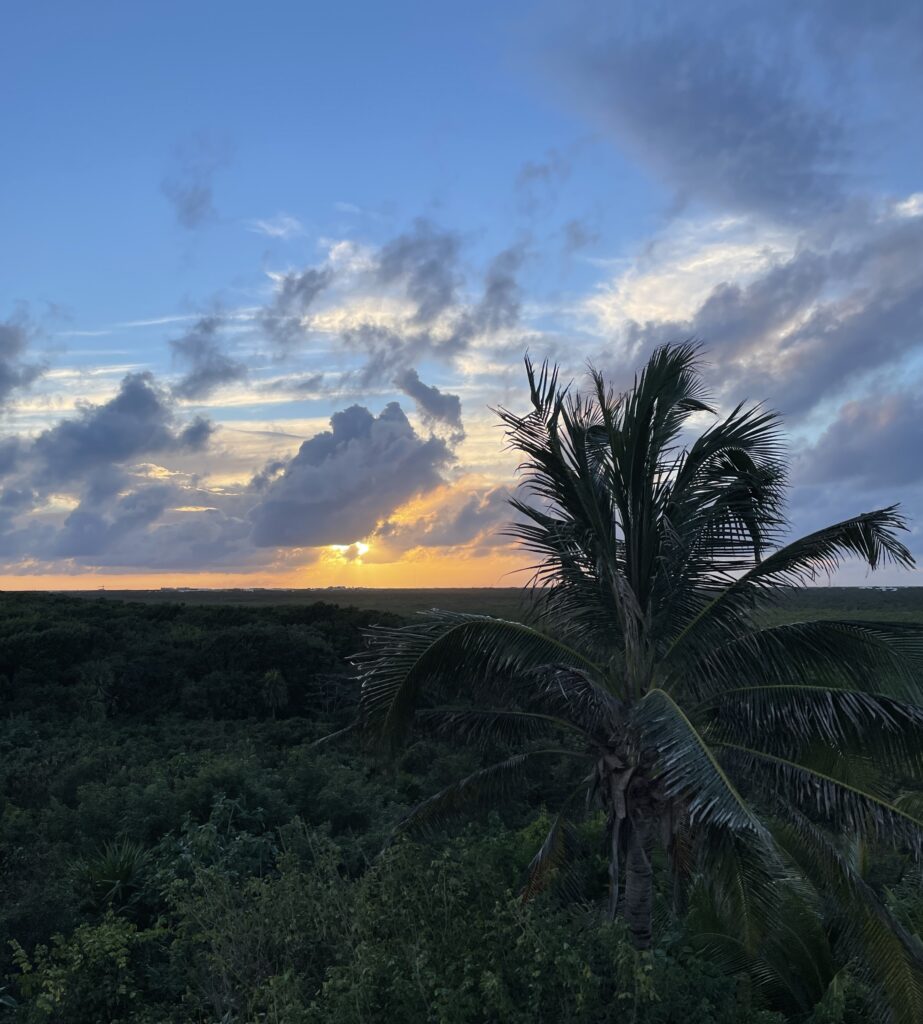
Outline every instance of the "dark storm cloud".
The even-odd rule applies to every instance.
[[[389,404],[377,418],[364,407],[353,406],[331,417],[331,429],[306,440],[280,476],[268,484],[258,504],[251,511],[253,542],[258,546],[313,546],[351,543],[370,534],[379,523],[410,498],[433,489],[442,482],[441,470],[452,461],[452,453],[445,441],[434,437],[425,440],[416,434],[397,402]]]
[[[181,398],[192,399],[206,397],[220,386],[243,380],[247,375],[247,368],[245,364],[229,357],[220,345],[219,336],[223,321],[218,315],[201,318],[191,330],[181,337],[170,342],[174,358],[188,367],[184,377],[173,387],[174,394]]]
[[[217,217],[213,199],[213,179],[216,172],[229,162],[229,149],[227,145],[205,136],[199,136],[188,140],[176,147],[172,169],[161,181],[161,191],[172,207],[178,223],[190,231]]]
[[[105,467],[128,463],[155,453],[199,450],[207,443],[212,427],[200,417],[185,425],[177,423],[174,410],[167,394],[157,386],[151,373],[134,373],[126,375],[116,396],[104,404],[83,407],[75,418],[63,421],[40,434],[31,445],[30,457],[38,463],[36,476],[47,484],[55,485],[76,480]]]
[[[377,277],[383,285],[403,281],[407,296],[417,305],[413,321],[420,326],[429,325],[457,303],[457,290],[461,282],[461,274],[458,264],[462,239],[455,233],[441,230],[425,219],[418,219],[410,232],[398,236],[381,249],[377,262]]]
[[[303,320],[319,296],[330,286],[334,279],[334,273],[330,267],[311,267],[302,271],[287,273],[280,279],[271,304],[261,311],[258,318],[260,324],[269,337],[278,345],[287,346],[300,340],[303,336]]]
[[[18,312],[4,321],[0,321],[0,403],[4,402],[14,390],[30,386],[42,373],[45,369],[41,364],[26,362],[25,357],[34,330],[25,312]]]
[[[243,512],[240,499],[230,500],[199,490],[155,483],[146,485],[108,504],[97,506],[85,501],[68,516],[62,527],[47,545],[49,557],[74,559],[98,567],[123,568],[143,568],[154,571],[247,567],[257,556],[249,542],[250,524]],[[202,506],[196,509],[188,508],[198,503]],[[224,507],[212,507],[217,501]]]
[[[437,387],[428,385],[423,382],[414,368],[407,368],[396,376],[394,383],[403,393],[414,400],[424,417],[424,421],[444,423],[458,431],[462,431],[461,402],[457,395],[440,391]]]
[[[249,541],[250,523],[246,518],[230,514],[220,508],[180,514],[173,521],[160,523],[148,529],[119,540],[94,560],[96,565],[118,567],[140,566],[153,571],[190,571],[198,569],[215,569],[236,570],[245,569],[263,561],[253,549]]]

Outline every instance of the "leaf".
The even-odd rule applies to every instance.
[[[395,738],[403,733],[412,715],[417,694],[424,683],[437,679],[450,679],[457,687],[483,676],[496,675],[499,680],[547,664],[565,664],[596,672],[596,666],[577,651],[527,625],[486,616],[439,612],[427,621],[404,627],[377,627],[366,632],[367,649],[353,659],[361,671],[360,715],[365,724],[382,737]]]
[[[879,795],[854,783],[847,782],[803,764],[756,749],[725,742],[715,743],[722,755],[750,785],[757,786],[777,798],[782,794],[787,803],[820,816],[840,828],[845,827],[864,833],[870,833],[882,841],[895,845],[908,844],[919,855],[923,849],[923,823]]]
[[[868,622],[849,620],[818,620],[796,622],[744,631],[720,643],[707,646],[701,653],[672,672],[673,688],[687,688],[698,694],[720,693],[729,688],[739,688],[742,679],[752,683],[828,684],[903,697],[919,703],[923,697],[919,681],[923,668],[923,625],[912,623]]]
[[[405,816],[394,831],[404,831],[410,829],[431,829],[445,822],[460,812],[485,803],[491,804],[507,797],[515,784],[522,776],[527,763],[537,758],[552,757],[584,757],[563,748],[530,751],[516,754],[476,771],[448,786],[420,803]]]
[[[567,820],[560,811],[555,817],[542,844],[530,862],[526,882],[523,888],[521,897],[524,902],[528,902],[552,886],[556,880],[561,882],[571,896],[577,895],[573,879],[569,877],[565,869],[575,852],[578,845],[576,834]]]
[[[704,729],[709,741],[736,743],[743,746],[756,745],[769,752],[783,755],[796,753],[820,742],[834,747],[842,753],[861,754],[873,764],[892,772],[919,772],[923,766],[923,707],[890,697],[864,691],[834,687],[783,684],[762,686],[747,686],[726,690],[697,706],[693,713],[694,720],[705,721]]]
[[[873,570],[882,565],[891,564],[910,569],[915,564],[911,553],[898,538],[898,532],[907,530],[906,521],[894,505],[848,519],[803,537],[777,550],[707,600],[676,634],[665,654],[664,661],[671,664],[682,655],[688,660],[690,649],[702,651],[710,644],[734,638],[736,631],[748,632],[743,616],[756,598],[775,588],[803,585],[816,579],[818,574],[834,572],[846,557],[858,557]]]
[[[639,745],[642,750],[649,748],[656,752],[655,770],[666,797],[682,800],[687,808],[691,823],[763,832],[763,826],[723,770],[704,739],[672,697],[662,689],[654,688],[647,693],[637,705],[633,720],[639,735]]]
[[[774,828],[775,840],[817,887],[828,894],[833,915],[839,919],[839,941],[846,958],[857,960],[860,974],[872,987],[873,1002],[879,1005],[879,1019],[887,1019],[896,1024],[917,1024],[923,1017],[923,949],[918,939],[907,933],[824,833],[806,817],[780,804],[780,809],[786,812],[786,823]]]
[[[423,724],[433,727],[437,735],[453,738],[461,742],[481,745],[493,741],[509,744],[529,741],[558,730],[575,733],[585,739],[592,739],[590,735],[575,722],[556,716],[524,711],[483,708],[435,708],[419,711],[417,717]]]

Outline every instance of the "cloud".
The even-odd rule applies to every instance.
[[[426,221],[417,221],[413,229],[384,246],[375,261],[374,279],[379,285],[398,286],[409,306],[387,320],[357,322],[341,330],[341,339],[350,350],[366,354],[365,364],[351,375],[360,386],[385,383],[427,356],[449,362],[465,351],[476,338],[514,328],[521,313],[521,291],[516,275],[525,258],[525,247],[519,243],[500,252],[490,263],[485,271],[480,299],[463,292],[464,281],[459,258],[460,239],[454,233],[442,231]]]
[[[174,153],[173,168],[161,181],[161,191],[172,207],[178,223],[190,231],[217,217],[213,199],[213,181],[215,173],[230,161],[230,153],[228,145],[204,135],[199,135],[185,141],[177,146]]]
[[[97,568],[142,569],[156,572],[207,569],[245,570],[257,567],[264,561],[249,542],[250,524],[245,515],[239,514],[232,508],[216,508],[212,506],[176,506],[177,501],[191,500],[189,491],[160,486],[143,488],[124,497],[109,509],[91,510],[79,509],[70,514],[63,527],[46,546],[51,558],[72,558],[79,563]],[[215,495],[205,495],[203,499],[214,501]]]
[[[434,386],[426,385],[420,378],[416,370],[411,367],[399,372],[394,381],[395,385],[405,394],[413,399],[428,423],[444,423],[461,433],[463,429],[461,414],[461,401],[457,395],[442,392]]]
[[[454,459],[446,441],[435,437],[424,439],[416,434],[397,402],[391,403],[376,417],[366,408],[356,405],[333,415],[330,430],[318,434],[303,443],[297,455],[289,461],[281,475],[270,481],[250,515],[253,525],[252,540],[258,547],[277,546],[307,547],[334,544],[348,545],[371,534],[379,523],[410,498],[436,488],[442,481],[441,471]]]
[[[414,323],[423,326],[430,325],[442,314],[457,304],[461,277],[458,264],[461,241],[456,233],[439,229],[425,219],[418,219],[410,232],[400,235],[384,246],[378,255],[377,266],[378,280],[385,285],[403,281],[407,295],[415,304]]]
[[[466,493],[455,489],[450,490],[438,506],[426,514],[407,520],[387,520],[381,524],[375,534],[375,541],[381,541],[392,551],[403,551],[418,547],[457,547],[474,544],[475,553],[485,554],[490,549],[507,542],[502,535],[502,528],[514,516],[509,504],[513,492],[509,486],[502,485],[494,487],[474,489]]]
[[[26,362],[24,357],[35,331],[24,310],[20,310],[4,321],[0,321],[0,403],[5,402],[15,390],[27,387],[39,378],[46,368],[42,364]]]
[[[279,214],[273,218],[263,219],[255,219],[246,223],[249,230],[272,238],[286,239],[304,234],[304,228],[300,221],[296,218],[286,214]]]
[[[479,334],[496,332],[513,327],[518,321],[521,309],[521,292],[516,275],[524,260],[525,252],[523,246],[513,246],[499,253],[488,267],[484,283],[484,293],[474,312],[474,331]]]
[[[321,393],[324,382],[324,373],[316,373],[305,375],[284,377],[271,381],[264,385],[266,391],[289,394],[295,397],[304,397]]]
[[[534,182],[548,183],[564,181],[569,175],[571,170],[570,161],[555,148],[550,148],[542,160],[535,161],[529,160],[522,165],[518,173],[516,181],[518,187],[526,186]]]
[[[304,337],[305,317],[319,296],[330,286],[334,279],[334,271],[330,266],[308,267],[304,271],[286,273],[278,278],[272,302],[258,314],[259,323],[270,338],[279,346],[288,346]]]
[[[890,210],[871,209],[859,216],[842,217],[832,238],[808,231],[788,252],[772,256],[760,269],[748,268],[745,280],[728,279],[712,286],[686,317],[671,319],[656,314],[643,321],[632,317],[610,321],[621,341],[620,357],[603,357],[602,363],[621,375],[642,360],[656,344],[693,337],[703,340],[714,363],[714,377],[725,395],[767,398],[787,415],[804,416],[823,402],[842,397],[847,389],[882,368],[895,365],[918,350],[923,340],[923,283],[917,270],[923,257],[923,216],[906,216]],[[670,289],[670,281],[663,281],[661,291]]]
[[[62,421],[36,437],[29,451],[29,457],[37,463],[37,478],[47,485],[55,486],[81,479],[98,470],[127,464],[144,456],[165,452],[198,451],[206,445],[213,429],[209,422],[199,417],[186,424],[178,423],[169,396],[156,385],[152,373],[130,373],[123,378],[118,394],[104,404],[84,406],[75,418]]]
[[[217,340],[223,321],[218,315],[201,318],[194,327],[180,338],[170,341],[170,345],[176,360],[187,365],[187,372],[173,388],[173,393],[181,398],[192,399],[206,397],[220,386],[244,380],[247,375],[247,368],[245,364],[230,357],[223,351]]]
[[[600,237],[598,232],[585,222],[577,219],[572,219],[565,223],[562,230],[564,239],[564,248],[566,253],[572,254],[588,247],[598,242]]]
[[[754,211],[787,219],[832,208],[840,198],[845,147],[843,128],[835,115],[802,96],[794,68],[768,63],[739,36],[699,38],[684,25],[668,27],[647,38],[618,37],[589,46],[580,56],[580,90],[592,98],[593,113],[626,148],[650,166],[677,192],[680,200],[702,200],[724,209]]]
[[[553,147],[549,149],[541,160],[528,160],[521,166],[514,182],[521,209],[527,214],[534,214],[545,204],[553,203],[559,188],[569,177],[572,169],[571,160],[559,150]]]
[[[799,455],[795,465],[795,480],[811,484],[841,483],[857,489],[889,488],[902,491],[923,482],[923,381],[917,381],[915,389],[872,393],[862,398],[845,403],[814,444]]]
[[[6,476],[14,469],[18,462],[21,454],[25,446],[25,442],[17,436],[11,436],[0,439],[0,477]]]
[[[177,414],[170,392],[158,385],[151,373],[127,373],[116,395],[104,403],[80,405],[76,414],[39,433],[34,439],[11,437],[0,442],[0,473],[5,477],[0,497],[0,553],[9,561],[20,559],[52,568],[101,565],[151,567],[156,553],[148,540],[175,506],[204,506],[211,504],[190,476],[147,462],[154,455],[178,460],[204,451],[214,427],[201,417],[184,421]],[[226,496],[222,501],[225,518],[239,517],[240,496]],[[188,560],[183,567],[196,568],[202,565]]]
[[[148,527],[160,517],[168,505],[174,489],[166,485],[151,485],[124,495],[116,500],[109,514],[89,502],[83,502],[67,516],[62,528],[57,535],[50,554],[54,557],[97,556],[109,550],[123,537]]]

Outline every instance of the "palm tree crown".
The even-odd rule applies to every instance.
[[[738,406],[720,419],[709,406],[694,344],[658,348],[625,394],[615,394],[595,371],[587,394],[562,386],[554,369],[526,364],[532,409],[524,416],[500,410],[510,445],[522,454],[523,486],[509,532],[535,556],[533,616],[524,624],[481,615],[436,613],[414,626],[373,629],[359,660],[362,726],[395,742],[404,736],[425,684],[452,685],[487,707],[427,708],[426,717],[469,738],[493,736],[523,747],[422,803],[409,821],[429,819],[500,783],[513,783],[529,759],[584,758],[584,803],[604,811],[609,872],[609,915],[623,915],[636,946],[650,945],[655,868],[669,872],[677,911],[688,905],[689,894],[704,890],[726,924],[722,947],[751,962],[771,959],[769,936],[784,947],[782,906],[810,907],[823,917],[843,959],[855,964],[893,1019],[923,1018],[920,945],[891,918],[856,864],[855,843],[890,843],[909,857],[920,853],[923,826],[900,793],[902,781],[918,779],[923,751],[923,715],[919,671],[923,658],[923,635],[916,625],[836,620],[771,624],[758,610],[773,594],[808,582],[849,558],[910,568],[913,558],[898,536],[906,524],[895,506],[866,512],[784,545],[785,466],[778,418],[762,407]],[[525,893],[534,894],[560,873],[581,801],[572,800],[560,809],[531,867]],[[711,423],[693,437],[689,427],[708,419]]]

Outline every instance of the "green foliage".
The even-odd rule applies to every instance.
[[[596,810],[566,832],[564,847],[581,855],[572,864],[550,857],[533,901],[520,900],[534,854],[553,829],[554,817],[542,808],[567,802],[581,776],[579,766],[528,757],[510,799],[483,823],[449,839],[436,823],[428,835],[393,836],[394,825],[427,796],[525,747],[540,751],[548,737],[507,719],[494,729],[461,701],[451,712],[461,736],[435,718],[417,728],[394,761],[352,742],[315,746],[315,741],[351,720],[356,690],[345,657],[357,648],[362,627],[394,618],[332,607],[184,607],[174,604],[126,605],[40,595],[0,595],[0,965],[0,1020],[29,1024],[391,1024],[503,1024],[536,1020],[623,1024],[783,1024],[878,1024],[865,1007],[866,983],[847,969],[832,986],[833,969],[798,1003],[763,980],[767,962],[733,956],[702,938],[706,926],[734,932],[742,905],[716,892],[707,919],[702,897],[678,923],[668,924],[669,885],[657,883],[654,948],[641,955],[632,949],[621,922],[608,923],[597,913],[607,887],[605,815]],[[888,853],[872,839],[863,854],[864,878],[912,935],[923,923],[919,883],[905,852]],[[595,694],[566,677],[556,682],[591,704]],[[914,804],[904,779],[902,805]]]
[[[137,910],[144,891],[146,870],[148,866],[148,854],[142,844],[123,837],[105,844],[96,854],[78,866],[79,885],[84,894],[83,908],[90,913],[98,914],[110,910],[125,916],[132,916]]]
[[[677,926],[692,885],[705,885],[740,946],[739,963],[778,982],[786,972],[773,948],[784,931],[779,890],[794,880],[806,894],[797,905],[806,920],[822,926],[821,943],[803,960],[819,979],[830,976],[815,959],[852,969],[864,981],[868,1002],[890,1021],[914,1024],[923,1017],[923,950],[850,859],[855,847],[887,847],[917,864],[923,859],[923,823],[911,794],[919,793],[923,765],[923,626],[833,619],[766,625],[766,605],[853,559],[873,569],[887,565],[913,568],[914,560],[900,536],[909,527],[896,505],[850,517],[793,541],[786,538],[786,460],[776,414],[741,404],[723,417],[710,407],[694,342],[657,347],[631,385],[616,395],[598,372],[584,394],[558,380],[558,369],[525,361],[532,408],[524,414],[500,410],[509,446],[521,455],[522,485],[509,531],[533,555],[534,612],[526,623],[482,614],[433,611],[424,620],[366,630],[366,648],[355,659],[363,680],[355,729],[392,749],[410,737],[413,727],[435,727],[438,735],[506,747],[497,759],[421,800],[401,825],[427,831],[467,806],[523,796],[528,768],[537,759],[575,764],[573,794],[566,795],[530,867],[527,896],[543,890],[547,877],[563,875],[583,808],[605,813],[610,916],[624,918],[636,949],[651,949],[657,871],[670,879],[673,918]],[[794,1001],[804,1013],[826,994],[826,986]],[[711,416],[713,422],[691,437],[692,416]]]
[[[156,931],[141,932],[130,922],[108,913],[98,925],[80,925],[70,936],[53,935],[50,946],[38,945],[30,958],[18,943],[13,942],[14,962],[19,970],[18,983],[23,1002],[22,1020],[31,1024],[84,1024],[95,1021],[117,1024],[149,1020],[144,1005],[150,1008],[150,988],[146,983],[149,966],[146,962],[149,947],[161,938]]]

